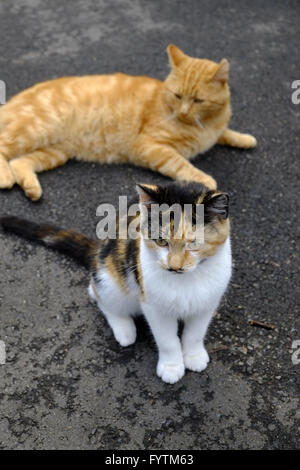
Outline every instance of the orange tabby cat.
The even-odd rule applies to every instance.
[[[38,200],[43,192],[35,173],[55,168],[74,156],[79,159],[101,162],[127,162],[154,170],[174,179],[200,182],[212,189],[216,188],[216,182],[212,177],[195,168],[188,160],[198,154],[204,152],[217,143],[243,148],[250,148],[256,146],[256,140],[252,135],[238,133],[227,128],[231,116],[230,97],[228,78],[229,65],[226,59],[217,64],[209,60],[192,58],[173,45],[168,47],[171,72],[164,82],[148,77],[138,77],[121,74],[60,78],[35,85],[12,98],[0,110],[0,188],[10,188],[16,183],[21,186],[30,199]]]

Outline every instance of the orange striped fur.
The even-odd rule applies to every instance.
[[[216,182],[212,177],[195,168],[188,160],[198,154],[204,152],[218,142],[223,144],[246,148],[253,147],[257,144],[254,137],[232,131],[227,128],[231,116],[230,93],[228,83],[228,62],[224,59],[219,63],[204,59],[197,59],[188,56],[171,44],[168,48],[171,72],[164,82],[153,78],[132,76],[122,74],[59,78],[35,85],[12,98],[0,110],[0,188],[10,188],[16,183],[22,187],[29,198],[38,200],[43,192],[35,173],[51,169],[63,164],[72,157],[92,162],[127,162],[154,170],[174,179],[200,182],[212,189],[216,189]]]

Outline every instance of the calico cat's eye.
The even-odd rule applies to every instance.
[[[176,94],[175,92],[175,97],[180,100],[182,99],[182,96],[180,94]]]
[[[199,248],[199,242],[198,240],[194,240],[194,241],[187,243],[186,244],[186,250],[189,251],[198,250]]]
[[[203,103],[204,101],[204,100],[199,98],[195,98],[192,100],[196,103]]]
[[[155,240],[156,244],[161,247],[165,247],[169,244],[168,243],[165,239],[161,238],[159,238]]]

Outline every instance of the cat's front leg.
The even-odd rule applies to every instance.
[[[247,149],[256,147],[257,143],[256,138],[253,136],[249,134],[245,134],[234,131],[230,129],[226,129],[223,134],[219,137],[218,142],[219,144],[228,145],[234,147]]]
[[[206,368],[209,361],[209,357],[204,345],[204,338],[210,321],[212,317],[213,313],[208,313],[204,315],[196,315],[189,317],[185,320],[185,324],[182,337],[182,343],[184,362],[186,368],[190,370],[200,372]]]
[[[177,150],[167,145],[160,144],[149,138],[145,137],[140,137],[132,150],[132,154],[133,156],[130,161],[135,164],[149,168],[173,179],[177,179],[179,181],[194,181],[199,182],[211,189],[217,189],[217,182],[209,175],[197,168],[183,157]]]
[[[152,305],[142,304],[142,309],[151,329],[158,348],[159,358],[157,365],[157,375],[165,382],[173,384],[182,378],[185,371],[180,341],[177,334],[178,328],[178,323],[176,318],[166,315],[162,312],[158,312]]]

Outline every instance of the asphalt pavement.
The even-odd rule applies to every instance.
[[[155,374],[156,348],[146,323],[139,319],[137,343],[125,349],[118,345],[105,321],[87,295],[88,278],[85,270],[66,257],[0,232],[0,340],[6,345],[6,363],[0,366],[0,449],[299,449],[300,420],[299,394],[300,356],[299,282],[299,210],[300,106],[292,102],[292,83],[300,78],[300,4],[296,1],[212,1],[80,0],[69,1],[15,0],[0,3],[0,79],[6,83],[7,98],[37,82],[60,76],[122,72],[164,78],[168,72],[166,46],[173,42],[190,55],[218,60],[229,59],[233,112],[231,128],[255,135],[258,141],[257,149],[247,151],[217,146],[195,160],[195,165],[213,175],[220,188],[230,193],[234,271],[231,285],[210,327],[206,342],[211,354],[211,363],[202,374],[187,372],[181,381],[173,385],[164,384]],[[136,182],[158,182],[166,179],[149,171],[129,166],[99,165],[73,161],[60,168],[39,175],[45,194],[39,203],[30,202],[19,188],[0,192],[1,213],[24,216],[36,221],[48,221],[95,236],[97,206],[104,202],[117,203],[119,195],[132,195]],[[273,330],[249,325],[250,320],[271,323]]]

